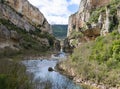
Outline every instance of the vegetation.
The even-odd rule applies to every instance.
[[[18,62],[14,62],[9,59],[9,61],[5,59],[0,59],[0,89],[32,89],[32,86],[31,86],[27,76],[25,72],[26,71],[24,66],[21,64],[16,63]]]
[[[110,22],[109,31],[112,32],[112,30],[116,29],[118,25],[118,23],[119,23],[116,15],[117,13],[117,8],[120,3],[120,1],[118,0],[111,0],[111,3],[107,6],[103,6],[103,7],[92,10],[90,19],[89,20],[90,23],[94,22],[97,23],[98,21],[98,20],[100,13],[105,13],[106,9],[106,8],[110,9],[110,14],[109,19],[110,17]]]
[[[19,33],[20,38],[21,36],[20,46],[25,50],[32,50],[30,49],[37,51],[45,52],[46,51],[51,47],[53,47],[54,42],[55,38],[53,36],[46,32],[41,32],[41,30],[36,28],[36,30],[34,31],[30,30],[32,31],[28,32],[24,29],[19,28],[17,27],[8,20],[2,19],[0,19],[0,24],[4,24],[9,30],[14,30],[18,32],[16,33]],[[38,39],[39,38],[43,38],[48,39],[50,46],[43,45]]]
[[[67,25],[52,25],[53,33],[53,35],[57,38],[65,38],[67,35]]]
[[[69,38],[70,39],[72,39],[71,44],[71,45],[75,46],[78,45],[79,41],[79,37],[80,38],[84,35],[80,32],[75,32],[77,31],[73,30],[70,35]]]
[[[93,41],[86,43],[81,44],[80,47],[75,49],[71,57],[70,58],[69,62],[69,66],[73,66],[71,67],[74,68],[78,76],[84,80],[89,80],[97,84],[102,84],[102,83],[109,87],[114,87],[118,86],[120,87],[120,69],[120,36],[118,32],[116,31],[112,32],[112,33],[105,37],[99,37],[94,41]],[[67,64],[68,66],[68,61]]]
[[[34,31],[30,31],[28,32],[24,29],[22,29],[13,24],[8,20],[0,18],[0,25],[2,25],[6,26],[9,31],[15,31],[17,32],[20,39],[16,40],[9,38],[7,39],[10,41],[15,42],[20,44],[18,46],[14,45],[15,47],[19,49],[19,50],[12,49],[11,47],[0,48],[0,89],[32,89],[33,86],[32,85],[29,79],[28,80],[28,75],[26,75],[26,71],[25,66],[19,63],[23,58],[24,56],[33,55],[37,56],[42,54],[43,55],[48,53],[47,51],[53,47],[54,42],[55,38],[53,36],[46,32],[42,32],[41,30],[36,28],[36,30]],[[47,39],[49,44],[50,45],[43,44],[45,43],[40,40],[43,39]],[[0,37],[0,40],[2,43],[1,39]],[[4,40],[6,40],[5,38]]]
[[[95,22],[95,23],[98,22],[98,19],[101,12],[104,13],[105,11],[105,7],[100,7],[102,8],[98,8],[94,10],[91,12],[91,16],[89,20],[90,23]]]
[[[100,13],[106,14],[106,8],[109,8],[110,12],[109,19],[110,19],[109,32],[112,32],[105,36],[106,37],[102,36],[98,37],[93,41],[92,41],[85,43],[80,44],[80,46],[76,48],[75,47],[73,54],[68,58],[70,59],[66,61],[68,62],[64,62],[67,68],[73,68],[74,72],[77,77],[82,79],[84,81],[89,81],[96,84],[105,85],[108,89],[111,87],[120,87],[120,50],[120,35],[118,31],[117,32],[118,27],[120,24],[119,18],[117,16],[117,8],[119,4],[120,6],[120,0],[111,0],[111,2],[108,6],[100,7],[102,8],[97,8],[91,11],[91,16],[89,20],[86,24],[93,23],[97,23]],[[73,31],[71,34],[71,38],[75,39],[74,40],[73,43],[77,45],[76,40],[82,36],[81,34]],[[86,89],[94,89],[87,86],[82,86]],[[104,16],[103,19],[105,18]]]
[[[84,35],[80,32],[76,32],[75,30],[73,30],[70,36],[71,39],[74,39],[82,37]]]

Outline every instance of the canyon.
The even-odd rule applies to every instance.
[[[27,0],[0,0],[0,60],[0,89],[6,89],[4,88],[11,89],[17,88],[24,89],[32,89],[32,87],[39,89],[39,88],[44,89],[74,89],[72,88],[79,89],[120,89],[120,30],[120,0],[81,0],[80,2],[79,9],[76,13],[72,14],[69,18],[67,37],[65,39],[67,25],[50,25],[47,20],[44,16],[39,9],[30,4]],[[61,38],[60,41],[55,38]],[[65,29],[65,31],[62,30]]]

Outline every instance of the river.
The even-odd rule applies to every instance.
[[[56,69],[54,69],[56,65],[59,61],[63,61],[64,58],[65,60],[66,55],[65,57],[65,53],[61,52],[63,53],[60,53],[54,56],[54,57],[52,56],[48,61],[48,59],[32,60],[26,60],[21,62],[26,66],[27,70],[26,70],[28,75],[32,75],[29,77],[31,77],[31,81],[34,83],[35,87],[35,89],[83,89],[78,85],[74,84],[72,80],[71,80],[67,77],[63,75],[56,71],[48,71],[48,68],[51,67],[55,70]]]

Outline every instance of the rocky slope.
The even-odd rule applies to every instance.
[[[119,10],[120,12],[119,6],[119,0],[118,1],[112,0],[81,0],[80,5],[78,12],[77,12],[69,17],[68,34],[66,35],[70,38],[68,39],[74,39],[75,37],[76,36],[72,37],[70,36],[75,35],[75,34],[72,33],[78,32],[82,33],[81,35],[79,34],[80,35],[77,34],[78,37],[75,38],[78,38],[79,36],[78,42],[78,43],[83,42],[89,41],[95,39],[96,37],[101,35],[104,36],[108,33],[115,29],[115,27],[118,27],[119,21],[119,13],[120,15]],[[118,3],[114,3],[117,2],[118,2]],[[72,42],[71,43],[72,45]]]
[[[9,48],[9,47],[13,49],[19,50],[24,49],[44,51],[49,49],[50,48],[54,46],[54,43],[55,39],[52,35],[52,31],[51,26],[46,19],[42,13],[37,8],[32,5],[26,0],[0,0],[0,49],[7,48],[5,47]]]

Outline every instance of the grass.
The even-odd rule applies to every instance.
[[[94,41],[93,41],[86,43],[81,44],[80,47],[76,48],[73,53],[71,57],[70,55],[70,60],[68,60],[67,65],[72,67],[75,71],[76,75],[83,79],[84,80],[89,80],[93,82],[94,83],[99,84],[103,83],[104,84],[108,87],[115,87],[119,86],[120,87],[120,69],[120,36],[118,32],[116,31],[113,32],[108,35],[109,36],[103,37],[99,37]]]
[[[32,86],[31,86],[28,78],[25,71],[26,71],[25,66],[16,62],[12,61],[9,60],[9,61],[6,59],[0,59],[0,89],[32,89]]]
[[[81,85],[83,89],[97,89],[97,88],[87,85],[83,84]]]

